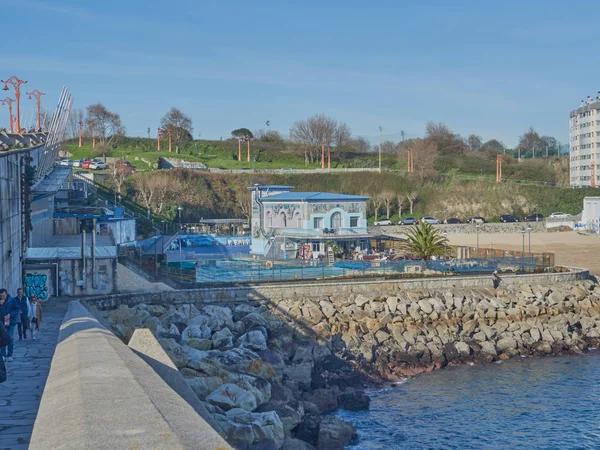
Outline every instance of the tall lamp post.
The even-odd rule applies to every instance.
[[[532,258],[531,249],[531,235],[532,229],[531,225],[528,225],[527,229],[528,233],[528,249],[529,257]]]
[[[476,230],[477,240],[477,256],[478,260],[480,258],[479,243],[479,236],[480,224],[476,224],[475,226]]]
[[[521,230],[522,236],[522,265],[522,271],[524,271],[524,257],[525,239],[525,234],[526,230],[524,228]]]
[[[82,146],[82,138],[83,126],[83,122],[81,121],[80,120],[78,124],[79,126],[79,141],[78,145],[80,149]]]
[[[447,236],[448,232],[445,230],[444,232],[443,230],[444,240],[444,257],[446,260],[447,256]]]
[[[9,110],[9,130],[12,134],[13,132],[13,120],[12,103],[15,101],[7,96],[5,99],[1,100],[1,103],[7,105]]]
[[[46,95],[46,93],[41,92],[37,89],[27,93],[28,97],[28,99],[32,99],[32,95],[36,100],[37,112],[37,124],[36,131],[40,130],[41,128],[41,103],[40,99],[42,95]]]
[[[181,211],[184,209],[180,206],[178,206],[179,221],[180,231],[181,233],[182,228]],[[182,259],[182,243],[181,235],[178,240],[179,241],[179,245],[180,259]]]
[[[382,142],[383,136],[382,131],[383,133],[383,129],[380,125],[379,127],[380,135],[379,154],[379,173],[381,173],[382,169],[382,163],[381,159],[382,155]]]
[[[160,143],[161,131],[161,127],[157,128],[157,151],[160,152]]]
[[[8,85],[9,84],[13,87],[15,91],[16,111],[16,121],[15,119],[16,128],[15,132],[19,134],[21,130],[20,123],[20,85],[28,82],[27,81],[21,80],[14,76],[12,76],[6,80],[0,80],[4,85],[3,90],[9,90]]]

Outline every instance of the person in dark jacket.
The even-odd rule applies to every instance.
[[[7,346],[1,348],[0,352],[3,358],[9,362],[13,360],[14,330],[20,318],[21,309],[17,303],[10,297],[5,289],[0,289],[0,316],[4,321],[4,325],[9,335],[10,340]]]
[[[5,327],[0,323],[0,349],[4,349],[10,342],[10,338],[8,333]],[[3,358],[0,358],[0,383],[6,382],[7,374],[6,367]]]
[[[30,327],[29,323],[31,312],[30,302],[27,296],[24,295],[21,287],[17,291],[17,296],[12,298],[17,302],[19,306],[21,311],[21,315],[20,320],[17,324],[19,337],[19,340],[23,339],[27,339],[26,332]]]

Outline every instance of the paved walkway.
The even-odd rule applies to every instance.
[[[59,328],[67,308],[68,302],[60,299],[59,303],[44,304],[43,319],[39,340],[32,340],[28,335],[28,339],[19,341],[16,327],[15,326],[14,358],[13,362],[6,362],[8,370],[8,380],[0,385],[0,449],[24,449],[28,448],[33,427],[57,342]]]

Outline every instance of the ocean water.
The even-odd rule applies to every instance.
[[[500,363],[449,368],[418,376],[394,387],[369,391],[372,401],[370,410],[357,412],[339,411],[333,416],[353,423],[359,433],[359,442],[347,448],[352,450],[369,449],[600,449],[600,351],[592,351],[583,355],[533,358],[519,358]]]

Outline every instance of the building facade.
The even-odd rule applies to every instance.
[[[600,185],[600,91],[598,96],[594,98],[589,97],[581,103],[580,107],[570,112],[569,119],[569,146],[570,168],[570,187],[577,187],[587,186],[596,187]]]
[[[251,250],[253,254],[273,259],[286,259],[291,258],[314,259],[326,257],[328,249],[335,247],[339,252],[366,249],[369,237],[367,230],[366,203],[369,197],[319,192],[291,192],[292,186],[255,186],[249,188],[252,192],[252,243]]]

